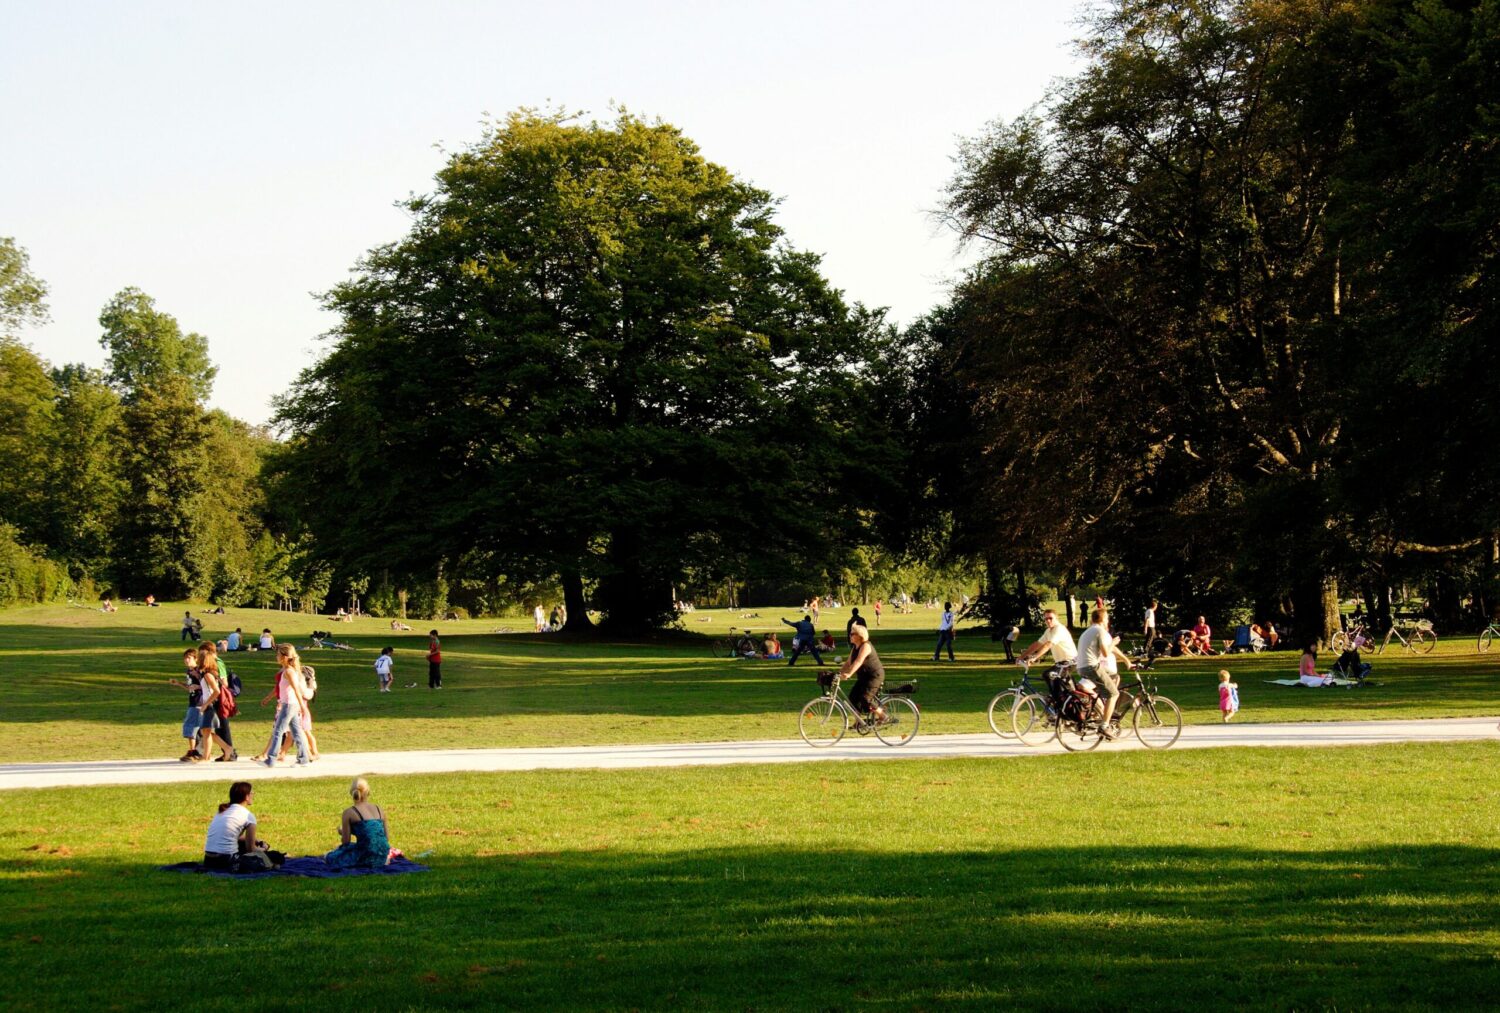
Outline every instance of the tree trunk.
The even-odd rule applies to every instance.
[[[1296,646],[1303,647],[1312,644],[1319,646],[1326,644],[1334,632],[1340,628],[1337,579],[1331,576],[1312,576],[1305,580],[1292,591],[1294,629]]]
[[[587,601],[584,597],[582,577],[576,570],[564,571],[560,576],[564,597],[564,607],[567,619],[562,632],[569,634],[587,634],[593,630],[593,624],[588,615]]]
[[[1390,627],[1393,622],[1390,587],[1383,573],[1379,579],[1376,589],[1376,600],[1373,606],[1374,613],[1373,618],[1376,630],[1384,631]]]

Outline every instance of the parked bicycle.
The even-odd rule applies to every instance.
[[[1500,625],[1493,621],[1491,621],[1485,630],[1479,634],[1477,644],[1478,653],[1484,653],[1488,652],[1494,639],[1500,635]]]
[[[1422,619],[1412,624],[1404,635],[1396,624],[1391,625],[1378,649],[1382,655],[1394,637],[1408,653],[1430,654],[1436,645],[1437,639],[1430,620]]]
[[[720,658],[742,657],[755,655],[760,651],[761,647],[749,631],[735,633],[736,627],[730,627],[730,634],[725,637],[715,637],[710,642],[710,650],[713,657]]]
[[[1049,692],[1031,694],[1018,700],[1012,712],[1013,729],[1017,738],[1027,745],[1040,745],[1055,737],[1069,751],[1086,751],[1095,748],[1104,737],[1101,720],[1103,703],[1093,691],[1077,684],[1071,663],[1058,666],[1047,674]],[[1141,669],[1134,669],[1132,683],[1123,684],[1109,728],[1117,736],[1127,717],[1137,738],[1147,748],[1164,749],[1174,745],[1182,732],[1182,715],[1176,703],[1157,693],[1154,681],[1147,683]]]
[[[1028,659],[1017,662],[1022,674],[1019,682],[1000,692],[990,701],[986,712],[989,725],[994,733],[1003,738],[1017,738],[1011,713],[1020,698],[1039,692],[1038,687],[1029,682],[1029,669],[1032,662]]]
[[[851,726],[860,735],[875,734],[883,743],[893,746],[905,745],[915,737],[920,723],[920,710],[909,697],[916,691],[915,682],[909,682],[890,690],[882,690],[876,694],[876,702],[887,714],[883,720],[859,714],[849,702],[840,685],[844,680],[837,671],[821,670],[817,674],[819,685],[825,688],[824,694],[808,702],[799,712],[799,732],[806,743],[815,747],[833,746],[840,741]]]
[[[1330,638],[1329,645],[1331,650],[1340,655],[1346,650],[1358,648],[1366,653],[1372,653],[1377,649],[1373,637],[1362,622],[1356,620],[1350,624],[1348,628],[1335,631]]]

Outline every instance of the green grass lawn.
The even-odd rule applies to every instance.
[[[377,778],[373,788],[391,816],[394,843],[413,853],[431,850],[432,873],[387,879],[234,881],[153,872],[155,864],[195,857],[224,784],[5,792],[0,803],[0,1009],[42,1009],[724,1009],[1265,1008],[1269,1009],[1474,1008],[1490,1006],[1500,974],[1500,853],[1495,842],[1497,743],[1315,750],[1232,750],[856,764]],[[267,780],[255,797],[263,835],[294,855],[331,848],[345,782]]]
[[[795,737],[795,713],[815,692],[812,663],[715,660],[709,653],[707,635],[746,625],[761,632],[797,611],[759,608],[759,619],[719,610],[688,614],[682,631],[642,644],[521,633],[494,633],[496,628],[530,629],[528,619],[442,622],[445,689],[426,690],[425,633],[432,623],[416,621],[414,633],[392,634],[385,621],[369,619],[335,625],[326,617],[238,609],[223,617],[207,616],[207,633],[220,637],[238,625],[250,633],[269,625],[281,639],[306,646],[311,629],[332,626],[356,651],[307,651],[305,657],[319,669],[320,692],[315,707],[321,748],[328,751],[516,745],[692,741]],[[0,612],[0,762],[179,756],[183,694],[164,683],[180,676],[179,605],[159,608],[126,607],[114,615],[56,605]],[[1356,691],[1291,689],[1265,685],[1262,680],[1296,674],[1296,653],[1163,661],[1158,667],[1159,690],[1179,702],[1188,722],[1217,721],[1217,670],[1228,666],[1241,686],[1243,721],[1328,720],[1500,713],[1500,650],[1481,658],[1468,635],[1444,639],[1432,657],[1376,656],[1377,685]],[[918,608],[911,616],[887,616],[873,635],[893,681],[919,677],[924,734],[985,731],[984,709],[991,696],[1014,679],[998,646],[981,634],[958,634],[958,663],[930,661],[936,613]],[[274,674],[273,655],[252,653],[233,656],[247,687],[235,739],[246,755],[262,747],[272,715],[256,705]],[[397,647],[396,685],[417,682],[419,688],[378,695],[371,664],[385,643]],[[842,644],[847,609],[822,616]]]

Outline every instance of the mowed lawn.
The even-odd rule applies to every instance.
[[[412,633],[391,633],[385,620],[365,619],[339,625],[322,616],[238,609],[225,616],[206,616],[206,635],[221,637],[238,625],[250,634],[270,626],[279,638],[306,647],[312,629],[332,627],[355,651],[307,650],[303,656],[318,669],[320,691],[314,707],[320,746],[326,751],[795,738],[797,709],[816,692],[810,658],[791,668],[784,663],[714,659],[707,638],[736,626],[765,631],[799,610],[758,608],[759,617],[719,610],[688,614],[681,630],[641,644],[494,630],[529,630],[529,618],[437,623],[443,635],[444,690],[428,691],[424,655],[428,622],[414,621]],[[0,612],[0,762],[178,756],[184,695],[164,682],[180,676],[179,605],[124,608],[112,615],[60,605]],[[1375,656],[1377,685],[1353,691],[1275,687],[1262,680],[1296,675],[1296,653],[1162,661],[1155,672],[1160,691],[1178,701],[1188,722],[1217,721],[1217,670],[1228,666],[1241,686],[1242,721],[1301,721],[1500,714],[1500,650],[1481,657],[1468,634],[1446,637],[1432,656]],[[958,662],[931,662],[937,612],[919,608],[909,616],[887,615],[873,636],[893,681],[918,678],[924,734],[986,731],[984,711],[990,697],[1013,681],[1017,670],[1001,665],[1001,648],[981,634],[958,633]],[[257,703],[272,684],[274,656],[240,653],[231,662],[247,686],[234,727],[237,745],[245,756],[263,747],[272,714]],[[396,693],[378,694],[372,665],[381,645],[396,646]],[[831,629],[842,645],[847,608],[825,612],[818,627]]]
[[[1490,1007],[1500,975],[1500,854],[1495,841],[1497,743],[1306,750],[1226,750],[865,764],[387,777],[373,783],[400,847],[427,855],[432,873],[382,879],[237,881],[154,872],[156,864],[198,857],[205,826],[226,784],[4,792],[0,802],[0,1009],[80,1009],[788,1009],[1203,1008],[1330,1009]],[[331,847],[346,783],[319,779],[264,782],[254,798],[264,837],[295,855]]]

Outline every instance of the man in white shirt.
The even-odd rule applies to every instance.
[[[1157,599],[1153,599],[1144,611],[1143,632],[1148,651],[1150,650],[1156,636],[1156,612],[1158,605]]]
[[[1018,656],[1018,662],[1028,662],[1038,657],[1050,647],[1054,664],[1071,663],[1076,659],[1077,651],[1072,637],[1066,626],[1059,622],[1054,610],[1048,609],[1043,614],[1044,629],[1040,638]]]
[[[950,661],[956,661],[953,649],[954,623],[955,621],[951,601],[947,601],[944,605],[938,633],[938,639],[932,661],[939,661],[942,650],[946,646]]]
[[[1092,623],[1079,638],[1077,646],[1077,677],[1091,679],[1099,688],[1100,696],[1104,703],[1103,725],[1101,732],[1106,738],[1115,738],[1109,726],[1119,693],[1119,680],[1112,667],[1104,662],[1112,655],[1125,663],[1127,669],[1133,669],[1133,664],[1120,649],[1108,630],[1108,609],[1096,608],[1092,614]]]

